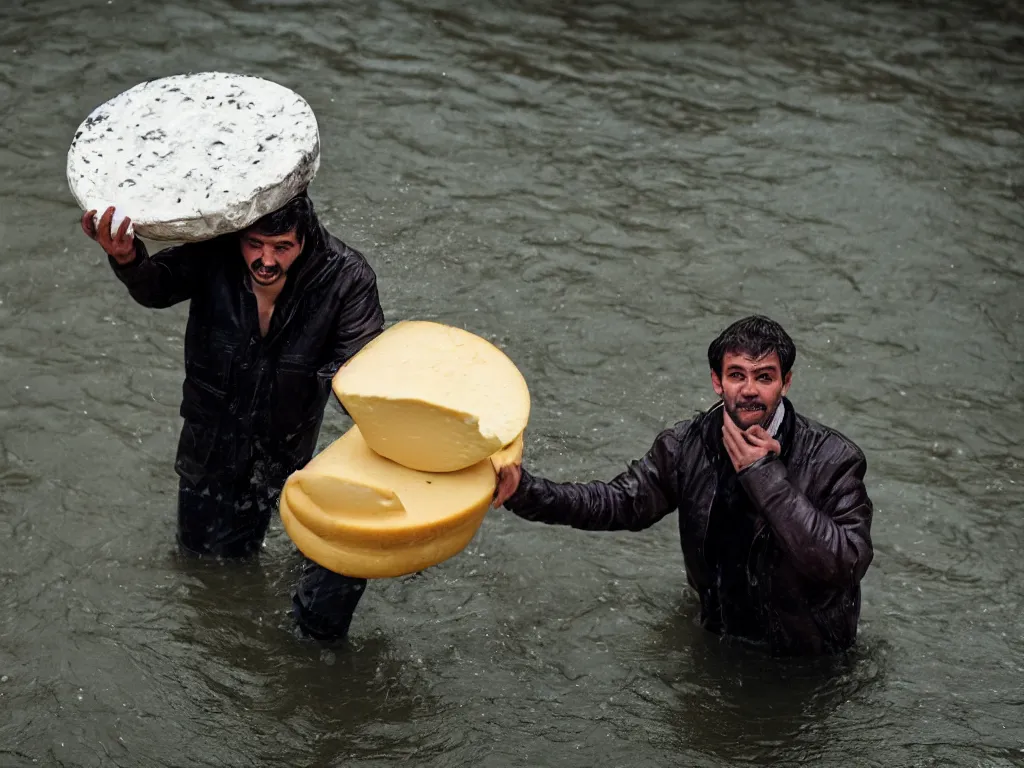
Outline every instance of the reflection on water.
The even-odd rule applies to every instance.
[[[816,761],[828,755],[827,746],[843,738],[843,733],[832,733],[832,726],[843,705],[867,692],[879,678],[878,650],[864,643],[848,654],[832,659],[797,659],[767,660],[762,654],[706,634],[690,620],[688,607],[652,630],[650,681],[660,684],[658,715],[664,719],[665,731],[675,749],[700,755],[711,755],[730,764],[790,760]]]

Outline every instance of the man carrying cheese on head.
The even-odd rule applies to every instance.
[[[776,655],[837,653],[855,642],[861,602],[860,583],[873,557],[870,527],[874,510],[863,483],[867,465],[860,449],[843,435],[796,412],[787,397],[796,350],[792,340],[777,322],[755,315],[732,324],[710,345],[708,355],[712,384],[721,401],[707,411],[661,432],[647,454],[610,482],[556,483],[527,473],[514,463],[500,469],[495,501],[525,519],[593,531],[645,530],[676,509],[687,579],[700,598],[700,621],[706,629],[756,646]]]
[[[133,235],[129,217],[111,232],[112,206],[95,221],[96,210],[87,211],[82,218],[82,230],[105,250],[115,274],[142,307],[165,308],[188,300],[189,310],[184,346],[185,374],[180,412],[184,421],[177,449],[175,469],[179,477],[177,539],[183,552],[236,559],[258,553],[287,477],[310,460],[316,445],[333,376],[337,369],[383,330],[384,320],[373,270],[362,255],[330,234],[320,223],[305,191],[240,232],[167,248],[151,256],[143,242]],[[307,560],[293,600],[297,623],[309,636],[334,638],[344,636],[366,581],[335,574]]]

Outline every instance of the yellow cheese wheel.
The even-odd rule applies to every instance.
[[[378,578],[401,576],[440,563],[461,551],[472,540],[489,507],[495,488],[495,467],[488,458],[458,472],[428,473],[404,467],[371,451],[356,425],[289,477],[281,494],[280,513],[285,530],[302,553],[331,571],[355,577]]]
[[[430,472],[451,472],[471,467],[513,442],[526,427],[530,411],[530,396],[524,377],[506,354],[485,339],[462,329],[428,321],[404,321],[391,326],[346,363],[333,378],[333,391],[358,427],[373,451],[408,468]]]

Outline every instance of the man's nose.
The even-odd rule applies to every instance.
[[[744,381],[743,387],[741,389],[741,394],[746,397],[757,397],[758,392],[754,379],[749,378]]]
[[[261,259],[265,266],[276,266],[276,259],[272,249],[268,249],[264,248],[262,252]]]

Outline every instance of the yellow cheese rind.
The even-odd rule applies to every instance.
[[[446,560],[461,551],[472,539],[489,508],[496,482],[493,465],[486,459],[461,471],[435,474],[409,469],[379,455],[368,447],[358,427],[353,427],[288,479],[281,494],[280,513],[286,531],[303,554],[332,571],[355,577],[382,578],[412,573]]]
[[[338,371],[332,382],[334,392],[375,452],[407,467],[428,472],[451,472],[470,467],[512,442],[526,428],[530,411],[530,396],[524,377],[504,352],[485,339],[460,328],[426,321],[403,321],[389,328],[367,345]]]
[[[400,549],[389,548],[393,542],[381,542],[379,547],[349,542],[323,539],[312,532],[297,519],[282,496],[280,511],[283,527],[296,546],[306,557],[333,572],[357,578],[392,578],[420,571],[449,559],[463,550],[474,537],[487,510],[487,504],[475,515],[467,515],[461,525],[439,538],[430,538],[412,543]]]

